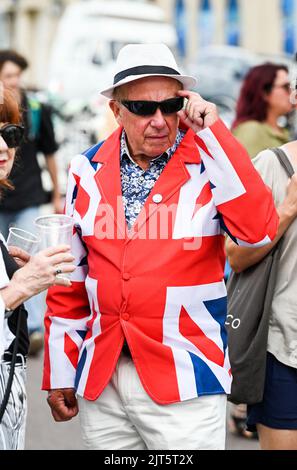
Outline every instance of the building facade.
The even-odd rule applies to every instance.
[[[30,68],[26,73],[25,77],[27,84],[34,87],[42,86],[44,83],[44,75],[47,68],[48,59],[52,41],[60,17],[66,5],[77,0],[0,0],[0,48],[6,48],[10,47],[15,49],[29,60],[30,64]]]
[[[211,45],[221,45],[226,44],[237,45],[257,53],[269,54],[294,53],[297,49],[297,0],[172,0],[156,0],[166,11],[169,19],[176,24],[179,41],[179,51],[187,59],[193,59],[200,47]]]

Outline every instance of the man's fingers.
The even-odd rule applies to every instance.
[[[51,412],[53,417],[56,422],[59,422],[66,421],[66,419],[61,418],[59,414],[53,409],[51,409]]]
[[[194,123],[193,122],[190,118],[185,111],[186,110],[182,110],[177,113],[181,121],[188,127],[192,128],[195,131],[193,132],[197,132],[202,129],[203,124],[203,120],[201,118],[200,122]]]
[[[182,122],[188,126],[192,126],[193,124],[193,123],[190,117],[186,111],[184,110],[182,110],[177,113],[180,118]]]
[[[192,121],[196,122],[198,119],[202,119],[202,123],[203,123],[203,119],[205,115],[206,111],[206,104],[205,102],[197,103],[197,101],[189,101],[185,110],[188,115]]]
[[[77,415],[78,413],[78,407],[76,406],[69,408],[67,406],[63,405],[60,403],[53,403],[50,398],[47,399],[48,403],[51,409],[52,414],[55,420],[58,421],[66,421],[71,419]]]
[[[183,110],[186,114],[189,120],[186,120],[184,114],[180,114],[181,119],[190,127],[196,132],[200,131],[204,128],[209,127],[215,123],[219,118],[216,106],[212,103],[204,100],[199,94],[195,92],[191,92],[187,90],[179,90],[178,94],[188,99],[186,106]]]
[[[66,416],[62,415],[54,410],[52,408],[51,411],[53,417],[56,422],[62,422],[71,420],[75,415],[71,416]]]
[[[200,98],[202,101],[202,98],[200,94],[196,92],[192,92],[188,90],[179,90],[177,93],[181,96],[188,98],[191,98],[189,97],[194,96]]]
[[[73,408],[73,407],[77,407],[77,400],[75,394],[72,390],[65,390],[64,394],[65,400],[66,405]]]

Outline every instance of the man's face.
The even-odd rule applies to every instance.
[[[2,81],[5,87],[9,88],[15,91],[19,91],[19,90],[21,86],[21,81],[22,69],[16,64],[10,61],[6,61],[3,66],[0,72],[0,81]]]
[[[146,116],[139,116],[131,112],[117,101],[111,100],[110,106],[118,123],[124,127],[127,136],[128,146],[132,157],[143,156],[153,158],[160,155],[174,144],[178,128],[179,120],[177,113],[163,115],[159,107],[154,115]],[[123,100],[130,100],[161,101],[178,96],[176,92],[182,88],[181,84],[177,80],[165,77],[148,77],[125,85]]]

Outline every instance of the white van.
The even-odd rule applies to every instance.
[[[155,5],[133,1],[96,1],[92,0],[71,5],[67,7],[60,21],[52,49],[49,70],[48,88],[52,93],[60,95],[64,100],[75,99],[87,99],[109,84],[112,73],[114,61],[120,48],[126,44],[143,42],[164,43],[174,50],[176,42],[176,34],[173,26],[165,21],[164,11]]]

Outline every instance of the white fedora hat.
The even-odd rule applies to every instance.
[[[128,44],[120,50],[116,61],[113,85],[103,91],[99,92],[106,97],[112,99],[113,95],[113,90],[118,87],[133,81],[152,76],[162,76],[175,79],[183,84],[184,89],[190,89],[196,85],[197,79],[191,76],[182,75],[179,71],[174,57],[169,48],[164,44]]]

